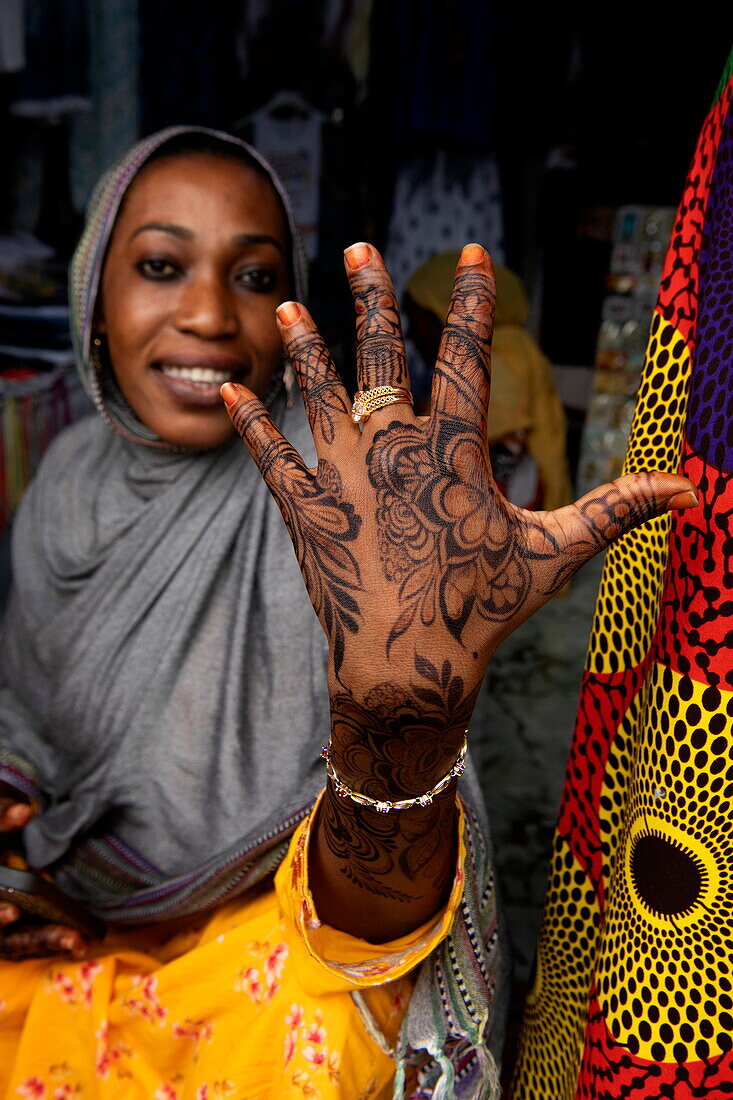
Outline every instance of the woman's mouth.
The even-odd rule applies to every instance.
[[[198,386],[220,386],[233,379],[236,372],[228,370],[219,370],[207,367],[197,366],[189,367],[162,363],[157,366],[168,377],[180,379]]]
[[[155,372],[166,392],[184,405],[199,406],[221,406],[220,388],[224,383],[234,380],[242,375],[246,369],[239,363],[229,368],[206,365],[159,362],[153,364]]]

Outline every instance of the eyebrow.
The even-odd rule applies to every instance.
[[[149,222],[137,228],[131,235],[129,239],[131,241],[138,235],[147,231],[156,231],[166,233],[183,240],[190,241],[194,239],[195,235],[190,229],[173,223]],[[245,247],[251,245],[270,244],[277,248],[280,253],[284,255],[284,251],[281,242],[271,235],[263,234],[253,234],[245,233],[236,235],[232,239],[232,243],[238,247]]]

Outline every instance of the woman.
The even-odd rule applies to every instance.
[[[611,538],[653,514],[694,503],[688,481],[667,475],[637,476],[555,514],[527,515],[504,504],[492,486],[485,445],[492,305],[491,261],[477,245],[464,250],[436,374],[431,421],[413,417],[395,298],[378,254],[369,245],[354,245],[345,255],[356,306],[360,389],[368,393],[360,426],[305,307],[288,301],[277,310],[282,341],[302,388],[313,440],[299,407],[287,408],[281,394],[282,360],[274,314],[278,302],[303,290],[299,250],[280,185],[250,150],[226,135],[176,128],[142,141],[101,181],[71,270],[75,338],[82,376],[103,419],[85,420],[58,440],[28,494],[15,530],[16,585],[2,642],[2,778],[32,801],[5,800],[4,826],[22,826],[27,859],[117,927],[82,960],[69,930],[45,932],[51,960],[28,959],[0,967],[0,998],[5,1002],[0,1077],[7,1096],[373,1096],[390,1089],[484,1097],[495,1088],[495,995],[501,980],[485,823],[473,782],[455,799],[466,726],[487,660],[499,641]],[[297,558],[254,464],[245,460],[228,418],[242,435],[285,519]],[[7,932],[4,949],[28,952],[30,941]],[[318,758],[330,720],[327,785]],[[296,558],[328,643],[302,593]]]

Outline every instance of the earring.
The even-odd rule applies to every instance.
[[[288,359],[284,364],[283,383],[286,394],[286,404],[288,409],[292,409],[294,404],[297,385],[295,374],[292,366]]]
[[[93,336],[91,340],[90,357],[90,361],[97,376],[101,374],[103,368],[102,364],[103,358],[103,354],[102,350],[103,340],[101,336]]]

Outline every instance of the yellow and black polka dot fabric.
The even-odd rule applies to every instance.
[[[556,835],[533,988],[528,999],[512,1091],[513,1100],[718,1100],[733,1097],[733,109],[733,69],[730,63],[703,128],[675,226],[650,333],[647,358],[624,470],[679,470],[698,487],[699,508],[653,521],[630,533],[608,552],[596,609]]]

